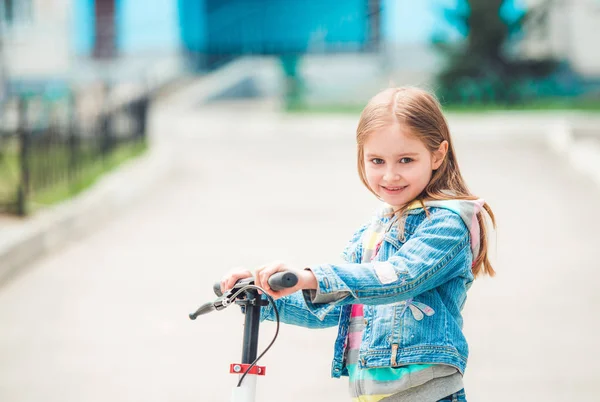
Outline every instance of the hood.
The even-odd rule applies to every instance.
[[[433,207],[447,209],[459,215],[462,219],[470,233],[471,241],[471,248],[473,255],[473,259],[475,260],[479,254],[480,246],[480,226],[476,216],[483,208],[485,202],[482,198],[476,200],[442,200],[428,201],[424,202],[426,207]],[[411,204],[408,208],[407,211],[422,209],[421,203],[416,201]],[[391,212],[392,208],[387,204],[385,209]]]

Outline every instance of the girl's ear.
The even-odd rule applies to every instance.
[[[434,170],[438,169],[441,165],[447,153],[448,149],[448,143],[445,139],[440,145],[438,149],[432,153],[432,167],[431,165],[432,170]]]

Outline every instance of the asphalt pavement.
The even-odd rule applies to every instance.
[[[237,378],[229,373],[229,364],[240,361],[243,317],[235,307],[190,321],[186,316],[200,304],[213,299],[212,283],[234,266],[253,268],[273,260],[283,260],[296,267],[340,260],[340,252],[355,229],[368,218],[378,202],[360,183],[355,166],[354,117],[288,117],[253,109],[251,105],[218,105],[190,110],[188,117],[155,110],[153,127],[160,132],[155,144],[172,147],[177,157],[170,176],[140,203],[88,235],[41,259],[0,289],[0,400],[13,402],[174,401],[227,401]],[[459,124],[456,129],[458,161],[473,192],[489,201],[499,225],[490,246],[497,277],[478,280],[471,289],[464,312],[465,328],[471,354],[465,380],[468,401],[597,401],[600,358],[596,339],[600,326],[596,308],[600,305],[598,247],[600,189],[542,143],[512,124],[511,135],[482,138]],[[348,400],[346,380],[329,379],[335,329],[313,330],[282,325],[277,342],[261,363],[267,366],[267,375],[259,380],[257,401],[295,401],[334,402]],[[262,348],[270,341],[275,328],[272,323],[264,323],[261,334]]]

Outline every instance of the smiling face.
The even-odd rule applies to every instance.
[[[427,149],[423,143],[406,128],[397,123],[385,126],[368,134],[363,145],[363,155],[364,171],[367,184],[374,193],[385,202],[397,209],[411,202],[420,195],[430,181],[433,171],[440,166],[446,153],[448,144],[445,140],[438,150],[432,153]]]

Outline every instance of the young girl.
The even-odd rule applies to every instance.
[[[275,272],[294,269],[279,261],[255,270],[255,282],[275,298],[282,322],[314,328],[339,326],[332,367],[332,377],[348,376],[352,401],[466,401],[462,378],[467,362],[468,346],[462,331],[463,322],[461,314],[466,298],[466,293],[475,277],[482,274],[495,275],[488,259],[484,211],[495,226],[493,213],[486,203],[470,193],[460,172],[447,123],[435,98],[425,91],[415,88],[386,89],[371,99],[363,111],[357,128],[358,170],[362,182],[384,204],[379,212],[353,235],[343,254],[346,264],[322,264],[296,270],[299,280],[295,287],[278,292],[270,290],[267,280]],[[238,279],[253,276],[249,271],[237,271],[222,279],[222,290],[230,289]],[[263,307],[263,319],[274,319],[273,308]]]

